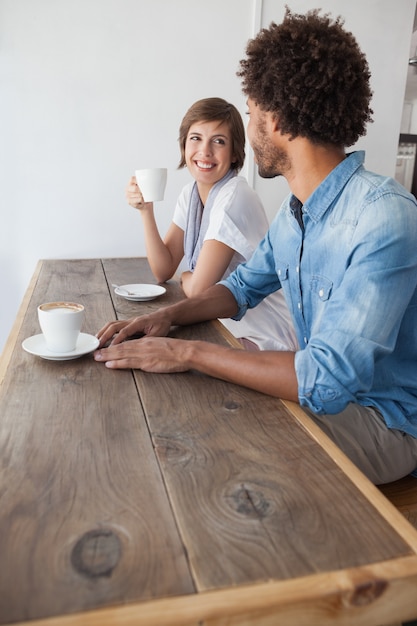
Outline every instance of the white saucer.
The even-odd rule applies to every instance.
[[[159,285],[151,284],[126,284],[118,287],[114,290],[116,294],[130,301],[145,301],[152,300],[162,295],[166,292],[165,288]],[[131,291],[131,294],[126,293]]]
[[[45,340],[43,334],[39,334],[28,338],[23,341],[22,344],[23,349],[27,352],[45,359],[52,360],[69,360],[78,358],[95,350],[99,344],[99,340],[93,335],[81,333],[77,342],[76,349],[70,352],[60,353],[51,352],[46,346]]]

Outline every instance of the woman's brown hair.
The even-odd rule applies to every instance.
[[[227,123],[231,134],[232,149],[232,153],[234,160],[231,164],[231,168],[239,171],[243,166],[245,158],[245,132],[243,122],[240,114],[236,107],[225,100],[217,97],[202,99],[194,103],[187,111],[181,123],[179,133],[179,141],[181,153],[181,159],[178,168],[182,168],[186,166],[185,153],[185,147],[188,133],[191,126],[198,122],[218,121]]]

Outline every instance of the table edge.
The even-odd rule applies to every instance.
[[[6,372],[11,359],[12,354],[16,346],[18,336],[23,323],[24,318],[27,311],[29,302],[32,296],[42,267],[43,261],[39,260],[36,265],[35,270],[21,302],[17,315],[0,357],[0,389],[3,383]]]
[[[403,515],[386,497],[353,463],[304,411],[300,405],[294,402],[281,399],[281,401],[296,420],[332,459],[351,481],[367,499],[390,524],[417,555],[417,531]],[[239,349],[243,349],[241,344],[218,319],[212,322],[218,324],[218,330],[231,346]]]
[[[393,621],[417,617],[417,604],[415,615],[401,615],[398,609],[400,605],[399,597],[417,584],[417,531],[388,500],[360,471],[308,416],[299,405],[293,402],[280,400],[297,421],[325,451],[411,548],[414,554],[384,562],[370,564],[362,567],[315,574],[306,577],[226,588],[105,608],[30,621],[31,626],[86,626],[108,626],[116,624],[127,626],[181,626],[194,625],[201,619],[208,620],[211,626],[229,616],[237,626],[235,619],[248,613],[271,611],[284,616],[296,615],[297,621],[288,623],[304,626],[297,611],[313,607],[320,608],[324,598],[344,598],[338,605],[341,615],[348,615],[353,606],[348,601],[362,590],[371,589],[380,581],[384,612],[384,618],[391,619],[390,606],[397,607]],[[39,260],[23,298],[16,318],[0,358],[0,390],[44,261]],[[242,348],[240,344],[218,320],[212,321],[231,347]],[[374,597],[368,603],[358,604],[354,609],[367,615],[369,611],[372,615]],[[329,622],[319,610],[320,626],[335,624],[334,613]],[[306,615],[308,626],[314,626],[310,615]],[[18,622],[13,626],[27,626],[28,622]],[[245,625],[256,625],[256,621],[244,621]],[[367,621],[367,625],[382,623]],[[385,585],[389,587],[385,598]],[[358,621],[358,625],[366,622]]]
[[[302,407],[293,402],[282,400],[283,403],[293,416],[309,433],[314,440],[321,446],[337,465],[341,468],[344,473],[366,498],[390,524],[395,530],[413,550],[417,555],[417,531],[403,515],[386,497],[353,463],[345,454],[319,427],[303,410]]]
[[[126,626],[195,626],[199,623],[215,626],[226,623],[235,625],[258,626],[262,624],[271,624],[271,617],[278,618],[288,626],[334,626],[339,623],[345,625],[348,617],[352,618],[358,626],[378,626],[417,617],[417,598],[413,592],[417,583],[417,556],[413,555],[361,567],[320,573],[289,580],[271,581],[207,591],[192,594],[109,607],[37,620],[31,620],[30,626],[85,626],[112,626],[116,624]],[[27,626],[28,622],[17,622],[12,626]]]

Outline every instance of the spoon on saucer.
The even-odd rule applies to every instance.
[[[132,296],[136,295],[135,292],[128,291],[128,290],[118,285],[114,284],[112,284],[112,288],[113,287],[116,289],[118,289],[128,295]]]

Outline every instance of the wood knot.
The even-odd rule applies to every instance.
[[[118,537],[112,530],[106,529],[94,529],[86,533],[78,540],[73,549],[71,555],[71,562],[74,569],[79,573],[89,578],[110,577],[113,571],[120,559],[122,550],[120,541]]]
[[[234,401],[230,400],[225,402],[224,407],[228,410],[233,411],[241,408],[241,405]]]
[[[240,485],[229,495],[227,497],[233,508],[240,514],[246,517],[256,518],[257,519],[266,517],[270,510],[270,503],[264,496],[262,492],[254,490],[244,485]]]
[[[375,580],[377,581],[366,582],[356,585],[355,588],[349,598],[351,606],[366,606],[370,604],[380,597],[383,594],[387,587],[387,582],[384,580]]]

